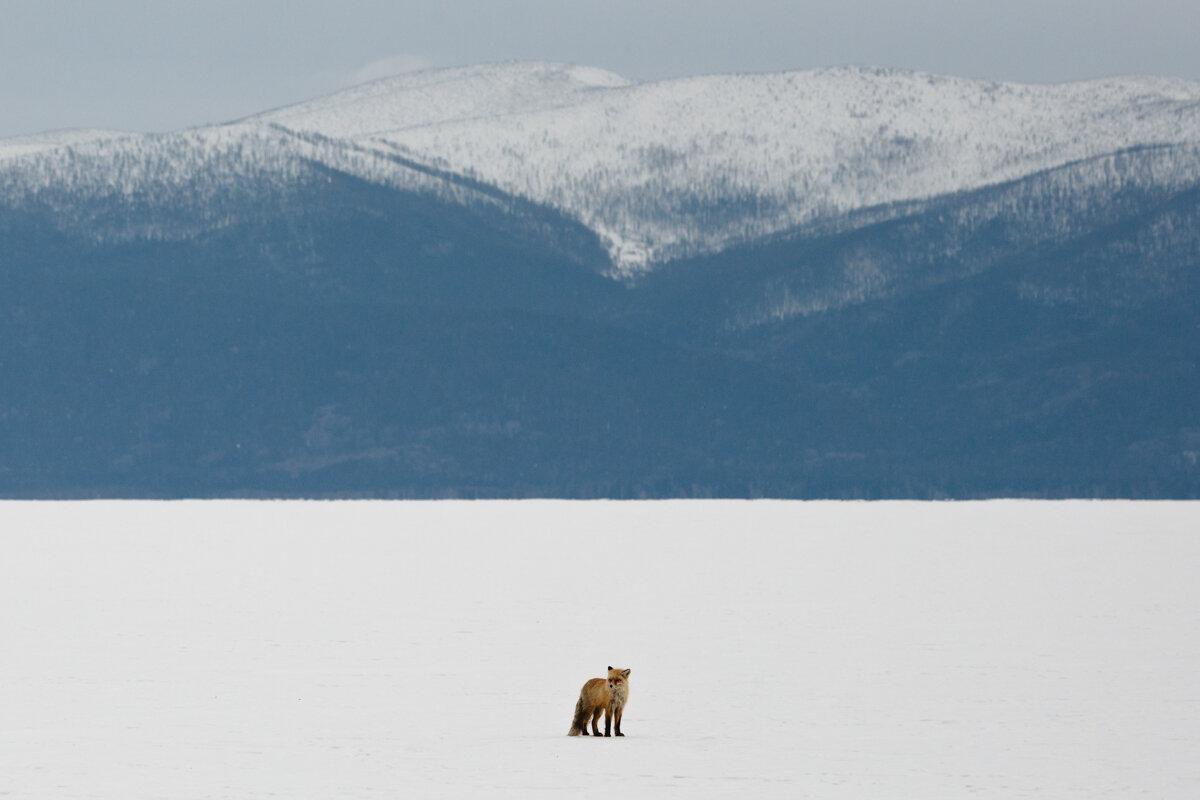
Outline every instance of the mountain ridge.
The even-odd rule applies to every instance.
[[[295,158],[317,160],[375,182],[436,191],[443,188],[387,165],[395,156],[441,174],[452,174],[550,208],[585,224],[606,242],[614,275],[628,278],[668,261],[719,250],[875,206],[921,200],[1010,181],[1071,162],[1142,146],[1200,143],[1200,84],[1161,78],[1108,79],[1044,87],[969,80],[890,70],[846,68],[749,75],[718,75],[636,84],[592,68],[537,62],[514,62],[399,75],[223,125],[158,135],[97,136],[59,145],[0,145],[0,160],[11,173],[43,158],[42,173],[69,174],[71,160],[90,159],[102,184],[130,178],[119,164],[134,159],[165,164],[142,180],[153,183],[185,161],[179,150],[190,147],[226,154],[258,146],[274,132],[296,134]],[[258,158],[268,170],[290,143],[277,137]],[[302,139],[313,134],[324,137],[318,149]]]

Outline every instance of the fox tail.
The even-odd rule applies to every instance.
[[[584,719],[583,698],[581,697],[577,703],[573,723],[567,736],[578,736],[584,733],[586,722]]]

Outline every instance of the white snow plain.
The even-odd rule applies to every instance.
[[[1200,504],[1107,502],[855,503],[741,502],[538,502],[359,502],[5,503],[0,508],[0,796],[29,800],[181,798],[612,797],[1063,798],[1200,797]],[[622,740],[566,737],[579,687],[611,664],[633,670]]]

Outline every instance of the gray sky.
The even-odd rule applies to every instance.
[[[1004,80],[1054,82],[1132,73],[1200,78],[1200,0],[603,0],[205,0],[0,0],[0,137],[76,126],[155,131],[228,120],[311,97],[394,70],[518,59],[566,61],[606,68],[638,80],[707,73],[773,71],[855,63]]]

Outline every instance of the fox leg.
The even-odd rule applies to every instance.
[[[615,735],[619,737],[624,735],[621,731],[621,722],[623,715],[623,706],[618,706],[614,712],[614,721]]]
[[[593,735],[597,736],[601,735],[599,730],[598,723],[600,717],[603,712],[602,708],[596,708],[593,713],[591,724],[592,726]],[[606,729],[607,727],[607,717],[606,719]]]
[[[604,737],[611,737],[611,727],[613,719],[613,708],[611,704],[605,709],[605,730]]]

